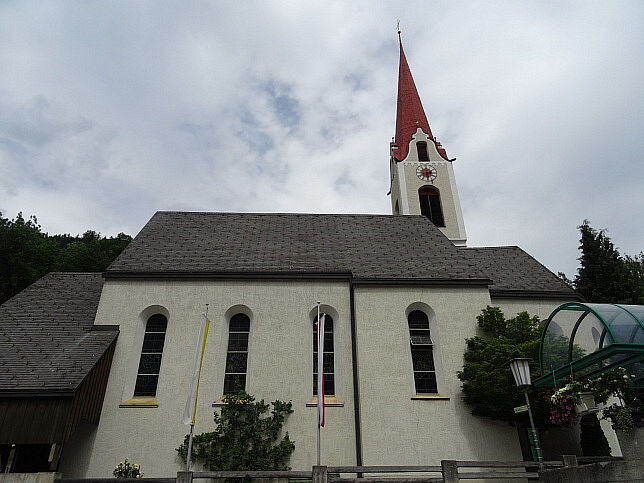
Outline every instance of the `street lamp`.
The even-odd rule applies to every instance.
[[[543,469],[543,457],[538,434],[534,422],[530,404],[528,396],[527,389],[531,384],[531,377],[529,363],[529,359],[525,358],[515,358],[510,361],[510,367],[517,386],[518,387],[523,390],[532,430],[534,442],[540,469]]]

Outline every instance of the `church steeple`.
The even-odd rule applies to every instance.
[[[412,136],[416,133],[416,129],[420,128],[431,140],[435,141],[411,72],[404,51],[400,35],[400,30],[398,30],[400,55],[399,60],[399,68],[396,125],[395,137],[392,146],[396,148],[393,154],[397,161],[401,161],[405,159],[408,153],[410,143]],[[448,159],[444,148],[437,142],[437,149],[443,158]]]
[[[400,30],[399,33],[399,44],[400,52],[398,86],[395,143],[399,148],[393,153],[397,161],[403,161],[408,153],[409,145],[412,135],[416,133],[417,127],[420,127],[429,137],[433,139],[432,133],[408,64],[406,58],[400,37]]]
[[[455,245],[466,245],[466,236],[452,164],[454,160],[448,158],[445,150],[433,135],[405,55],[398,30],[400,54],[395,138],[391,141],[390,156],[392,210],[394,215],[426,215]]]

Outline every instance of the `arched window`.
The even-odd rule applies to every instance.
[[[333,320],[331,316],[326,313],[324,323],[324,348],[323,359],[324,381],[324,389],[325,395],[335,395],[334,362]],[[318,353],[317,332],[316,328],[317,320],[317,316],[315,316],[313,326],[313,395],[317,395],[318,363]]]
[[[438,227],[444,227],[445,225],[440,199],[439,190],[432,186],[422,186],[418,191],[421,210],[421,214],[427,217]]]
[[[250,325],[250,319],[246,314],[238,313],[231,317],[229,325],[229,334],[224,385],[224,394],[233,394],[240,390],[245,390],[246,386],[246,378],[248,351],[248,345]]]
[[[395,205],[394,214],[396,215],[400,214],[399,205],[398,200],[396,200]]]
[[[161,314],[154,314],[148,318],[146,325],[134,392],[133,397],[154,397],[156,393],[167,326],[167,319],[165,315]]]
[[[412,310],[408,316],[408,323],[410,334],[410,343],[414,375],[416,393],[420,394],[427,393],[437,393],[437,387],[434,360],[433,357],[433,344],[430,333],[428,316],[422,310]]]
[[[423,141],[420,141],[416,143],[416,144],[418,155],[418,160],[421,161],[429,161],[428,153],[427,148],[427,143]]]

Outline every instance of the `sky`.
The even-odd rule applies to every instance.
[[[335,1],[0,1],[0,211],[4,217],[36,215],[44,232],[79,234],[91,228],[108,237],[123,232],[134,236],[157,210],[391,214],[388,192],[389,143],[394,133],[398,61],[397,19],[400,23],[405,52],[433,132],[454,163],[469,246],[519,245],[553,271],[573,276],[578,266],[578,225],[587,218],[594,228],[604,228],[621,253],[634,255],[644,249],[643,195],[644,175],[644,2],[637,0],[475,1],[448,0],[389,2],[371,0]]]

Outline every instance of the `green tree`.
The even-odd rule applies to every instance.
[[[627,255],[623,257],[624,274],[623,272],[624,283],[622,295],[624,300],[628,303],[639,305],[644,305],[644,253],[640,252],[639,254],[633,257]]]
[[[12,220],[0,216],[0,304],[50,271],[58,255],[59,248],[58,244],[48,238],[46,234],[41,232],[41,228],[35,216],[26,219],[20,213]]]
[[[579,259],[581,265],[573,282],[574,288],[583,296],[591,302],[610,303],[644,304],[644,254],[642,253],[634,257],[620,255],[605,231],[592,228],[588,220],[584,220],[582,224],[578,227],[581,235],[580,242],[581,257]]]
[[[290,439],[288,432],[282,436],[282,426],[287,416],[293,412],[291,402],[273,401],[270,406],[263,401],[256,402],[254,397],[243,391],[224,396],[221,414],[214,412],[215,431],[194,436],[191,459],[196,462],[201,462],[208,470],[288,470],[287,461],[296,446]],[[176,449],[182,459],[186,460],[189,435],[186,435],[183,445]],[[270,414],[266,415],[271,406]]]
[[[478,324],[487,337],[478,336],[466,339],[467,349],[465,353],[463,370],[458,372],[458,377],[463,383],[464,400],[472,409],[472,414],[505,421],[513,424],[516,418],[513,408],[525,404],[523,394],[517,389],[507,362],[514,358],[522,357],[531,358],[531,369],[533,377],[538,376],[538,350],[542,331],[539,318],[522,312],[507,320],[499,307],[487,306],[477,318]],[[545,409],[541,393],[537,398],[532,398],[535,412],[541,415],[537,420],[545,421]]]
[[[3,217],[0,212],[0,304],[51,271],[88,271],[99,272],[104,270],[121,252],[131,240],[131,236],[121,233],[115,237],[107,238],[92,230],[86,231],[82,236],[62,235],[50,235],[43,233],[35,215],[25,219],[20,212],[13,220]]]
[[[55,264],[54,269],[60,271],[87,271],[92,272],[103,271],[122,251],[131,241],[131,236],[121,233],[115,237],[106,238],[101,237],[99,233],[90,230],[85,232],[81,237],[72,237],[69,235],[56,235],[55,237],[60,240],[61,247],[60,252]]]

